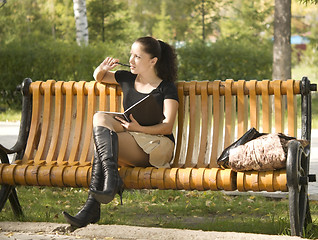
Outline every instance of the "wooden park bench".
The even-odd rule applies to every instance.
[[[316,91],[316,86],[305,77],[300,81],[291,80],[283,81],[278,80],[248,81],[241,80],[177,82],[177,86],[180,102],[175,129],[176,144],[175,155],[170,168],[140,167],[120,167],[120,174],[127,189],[160,189],[193,190],[258,191],[274,192],[276,191],[289,192],[291,235],[300,235],[307,223],[311,221],[308,196],[308,181],[315,181],[315,175],[309,175],[309,148],[304,150],[298,141],[292,141],[289,145],[286,169],[271,171],[259,171],[235,172],[230,169],[221,169],[217,164],[217,159],[224,149],[241,136],[250,128],[254,127],[261,132],[282,132],[292,136],[311,141],[311,91]],[[25,79],[22,84],[23,101],[20,131],[17,142],[10,150],[0,145],[0,184],[2,185],[0,194],[0,211],[8,198],[15,214],[19,216],[22,212],[14,186],[19,185],[38,186],[89,187],[91,172],[91,163],[93,158],[92,122],[94,113],[98,110],[121,111],[121,88],[117,85],[106,85],[95,82],[67,82],[50,80],[33,82],[29,79]],[[10,164],[7,154],[16,154]],[[301,129],[301,134],[297,133],[297,129]]]

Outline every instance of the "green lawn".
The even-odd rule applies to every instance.
[[[203,191],[205,192],[193,191],[155,190],[128,190],[124,192],[123,199],[124,204],[120,206],[120,201],[118,195],[110,204],[102,205],[102,210],[101,219],[98,224],[120,224],[139,226],[171,228],[190,229],[199,229],[205,231],[227,231],[257,233],[280,235],[285,235],[290,233],[289,225],[288,204],[288,199],[275,199],[258,196],[249,195],[237,196],[228,196],[221,192]],[[71,214],[76,214],[86,200],[87,194],[87,189],[73,188],[23,187],[18,187],[17,189],[20,200],[25,216],[19,221],[43,222],[41,221],[66,223],[61,212],[65,210]],[[306,238],[318,238],[317,224],[318,216],[318,202],[312,200],[311,205],[311,210],[314,223],[310,225],[309,230],[306,234]],[[0,221],[16,221],[8,202],[0,215]]]

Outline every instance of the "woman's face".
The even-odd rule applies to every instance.
[[[132,45],[131,49],[131,53],[129,61],[131,67],[130,68],[132,73],[135,74],[141,74],[145,72],[150,70],[154,70],[154,67],[156,63],[157,59],[156,57],[154,58],[150,57],[152,56],[144,51],[143,52],[143,47],[140,43],[136,42]]]

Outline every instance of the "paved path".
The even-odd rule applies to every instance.
[[[299,240],[303,239],[298,237],[257,234],[230,232],[220,232],[195,230],[175,229],[139,227],[120,225],[97,225],[99,224],[88,225],[87,227],[71,231],[67,224],[47,223],[14,222],[0,222],[0,239],[38,240],[75,239],[89,240],[98,239],[129,240],[182,240],[186,239],[191,240]]]

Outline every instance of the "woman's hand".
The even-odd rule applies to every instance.
[[[120,118],[115,118],[121,122],[122,127],[129,131],[141,132],[143,133],[161,135],[168,135],[172,133],[178,107],[178,105],[179,105],[177,101],[173,99],[167,99],[165,100],[164,101],[164,111],[165,118],[162,123],[157,124],[152,126],[141,126],[137,121],[132,115],[131,113],[130,117],[129,115],[131,122],[128,122]]]
[[[129,117],[131,121],[132,122],[128,122],[123,119],[119,117],[116,117],[117,120],[120,121],[122,126],[128,131],[139,132],[141,130],[141,126],[133,116],[131,113]]]
[[[114,73],[109,71],[118,66],[119,59],[115,59],[111,57],[107,57],[95,70],[93,75],[96,81],[99,82],[112,83],[116,83],[115,76],[114,78]]]
[[[100,65],[100,69],[104,71],[109,71],[111,70],[117,66],[119,65],[117,63],[120,61],[117,59],[115,59],[111,57],[107,57]]]

